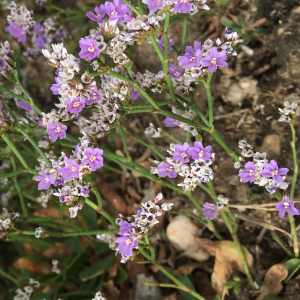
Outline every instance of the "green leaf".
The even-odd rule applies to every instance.
[[[215,2],[216,3],[222,5],[226,5],[227,4],[229,0],[214,0]]]
[[[288,275],[286,279],[282,282],[286,282],[291,279],[291,278],[300,268],[300,259],[294,258],[289,260],[284,263],[286,266],[288,271]]]
[[[99,240],[96,240],[94,243],[95,246],[95,250],[97,254],[102,254],[108,251],[109,250],[109,246],[108,243],[105,243]]]
[[[218,295],[217,294],[214,298],[214,300],[222,300],[220,296]]]
[[[114,254],[111,254],[111,255],[107,257],[101,261],[87,268],[81,272],[79,276],[82,281],[86,281],[105,272],[107,270],[112,266],[114,258]]]
[[[234,282],[236,281],[229,281],[224,284],[224,288],[230,289],[233,288],[236,283]]]
[[[235,294],[239,294],[239,293],[241,289],[241,287],[239,283],[237,284],[236,284],[234,288],[234,292]]]
[[[84,205],[84,206],[78,213],[78,214],[90,230],[95,230],[99,229],[97,223],[97,212],[89,206],[88,205]]]
[[[221,24],[222,24],[227,27],[239,33],[241,30],[235,23],[227,18],[221,18],[220,20]]]
[[[191,289],[191,290],[196,291],[196,290],[192,282],[189,277],[191,276],[183,277],[185,276],[176,276],[183,284]],[[179,289],[179,293],[187,300],[196,300],[196,298],[189,293],[186,292]]]
[[[128,274],[123,267],[119,266],[118,269],[118,271],[117,276],[115,281],[115,285],[119,284],[126,280],[128,276]]]
[[[247,27],[246,26],[245,22],[242,16],[240,14],[238,17],[238,24],[243,28]]]

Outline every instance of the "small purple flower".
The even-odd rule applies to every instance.
[[[212,203],[206,202],[203,206],[203,212],[205,216],[207,219],[211,219],[212,220],[214,218],[217,211],[217,207],[216,205]]]
[[[178,57],[179,65],[184,68],[191,67],[199,67],[201,64],[202,53],[201,50],[201,42],[195,41],[194,44],[194,48],[190,46],[187,46],[185,50],[185,54]]]
[[[35,43],[36,43],[36,47],[39,49],[42,49],[44,47],[45,43],[44,38],[42,37],[37,37]]]
[[[63,178],[58,178],[60,179],[55,180],[54,186],[56,187],[57,186],[65,184],[64,183],[64,182]]]
[[[60,139],[64,139],[66,136],[66,134],[67,126],[61,124],[57,124],[53,122],[49,122],[47,130],[48,135],[52,136],[51,137],[52,142],[55,142],[59,136]]]
[[[67,165],[68,166],[66,166],[62,168],[58,169],[58,172],[62,174],[62,176],[67,183],[69,181],[73,178],[71,177],[79,178],[79,172],[80,166],[76,163],[72,161],[66,156],[64,156],[64,159]]]
[[[101,100],[102,96],[99,93],[98,88],[96,85],[95,88],[91,90],[90,91],[90,97],[88,98],[86,98],[85,102],[87,105],[91,105],[100,100]]]
[[[162,164],[158,166],[158,173],[159,177],[169,176],[167,177],[171,178],[176,178],[177,176],[177,174],[175,170],[174,166],[168,163],[164,164]]]
[[[31,106],[29,106],[31,105],[22,101],[18,101],[17,104],[19,107],[29,112],[32,110]]]
[[[44,32],[44,28],[45,28],[42,24],[38,23],[36,25],[35,24],[33,28],[34,32],[36,32],[38,34],[43,34]]]
[[[164,53],[164,41],[162,36],[161,38],[158,42],[158,44],[163,53]],[[169,39],[169,51],[172,51],[173,50],[172,45],[173,47],[174,43],[173,39]]]
[[[178,160],[183,163],[185,163],[189,162],[189,157],[190,159],[191,154],[187,153],[189,152],[190,145],[186,142],[182,145],[179,144],[175,145],[175,150],[173,154],[173,158],[175,161],[179,161]]]
[[[178,70],[173,64],[169,64],[169,69],[171,78],[176,78],[176,79],[180,78],[183,70],[181,67],[178,67]]]
[[[194,142],[194,147],[190,147],[189,150],[189,155],[191,155],[194,160],[200,160],[205,161],[211,158],[211,154],[210,152],[212,149],[213,148],[209,145],[204,148],[202,142],[196,141],[198,142]]]
[[[55,77],[56,84],[52,84],[52,87],[49,89],[51,90],[53,95],[59,95],[59,90],[62,84],[59,82],[59,77]]]
[[[298,215],[299,215],[299,211],[294,207],[294,202],[287,197],[289,196],[284,196],[282,201],[276,205],[276,210],[279,210],[279,217],[282,218],[285,216],[286,212],[287,212],[293,216]]]
[[[39,172],[40,175],[42,175],[42,177],[37,177],[33,180],[38,181],[39,181],[38,188],[38,190],[47,190],[50,186],[52,183],[54,186],[54,177],[52,175],[48,175],[43,172]]]
[[[172,2],[176,2],[176,4],[174,8],[175,13],[176,12],[189,13],[192,7],[191,2],[190,4],[190,0],[171,0]]]
[[[263,166],[264,168],[262,172],[262,176],[267,178],[272,177],[276,182],[281,183],[283,182],[283,179],[281,175],[285,175],[288,173],[289,169],[287,168],[278,168],[278,165],[276,161],[275,160],[271,160],[270,163],[264,163]]]
[[[141,93],[137,90],[130,84],[131,88],[131,92],[132,90],[130,97],[131,95],[131,99],[136,100],[137,100],[138,96],[138,95]]]
[[[166,117],[163,122],[164,122],[166,127],[174,127],[179,126],[182,122],[177,120],[170,117]]]
[[[242,178],[243,183],[252,182],[256,181],[255,180],[256,170],[256,166],[251,162],[247,162],[245,165],[245,170],[242,171],[237,175]]]
[[[91,12],[90,11],[86,13],[86,15],[90,20],[95,21],[99,23],[101,23],[103,21],[105,14],[105,6],[102,4],[98,7],[99,6],[95,6],[95,10],[94,8],[95,13]]]
[[[147,5],[150,12],[155,12],[161,8],[162,8],[163,4],[164,1],[162,0],[143,0],[142,2],[146,4]]]
[[[21,27],[17,24],[11,21],[8,21],[9,25],[9,26],[5,28],[5,31],[10,33],[13,37],[18,38],[18,42],[24,42],[26,41],[26,37],[27,31]]]
[[[113,3],[106,1],[104,5],[105,5],[105,11],[111,20],[115,20],[118,19],[117,23],[121,23],[125,21],[124,19],[124,15],[126,17],[130,16],[130,10],[128,6],[120,1],[121,0],[114,0]]]
[[[210,56],[203,58],[202,63],[203,66],[208,66],[208,69],[211,73],[215,71],[217,66],[224,67],[228,66],[228,63],[224,61],[227,58],[226,53],[225,51],[218,52],[218,50],[214,48],[210,50]]]
[[[82,165],[84,165],[89,164],[90,168],[94,171],[102,167],[103,165],[103,156],[102,158],[103,151],[102,149],[94,148],[95,149],[87,148],[84,154],[87,157],[82,161]]]
[[[82,111],[85,106],[85,98],[75,97],[77,98],[75,98],[71,100],[67,100],[66,99],[65,104],[67,104],[66,109],[68,112],[75,114],[77,114]]]
[[[89,191],[88,188],[82,188],[80,191],[80,192],[84,197],[88,196]]]
[[[132,227],[132,225],[126,221],[122,221],[124,222],[119,223],[120,228],[119,231],[119,235],[123,235],[129,233],[129,231]]]
[[[144,208],[142,207],[137,207],[136,210],[136,215],[139,216],[140,216],[141,213],[144,212]]]
[[[80,39],[79,43],[81,50],[79,53],[79,57],[82,59],[86,59],[86,60],[90,61],[99,56],[100,54],[100,50],[96,44],[96,43],[93,38],[89,38],[85,39]]]
[[[138,247],[138,242],[133,240],[131,237],[125,236],[124,236],[117,238],[115,241],[115,243],[118,243],[118,249],[120,253],[126,256],[132,256],[133,252],[133,248],[134,249]]]

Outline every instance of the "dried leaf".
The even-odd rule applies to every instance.
[[[47,208],[42,208],[34,212],[33,213],[34,216],[44,218],[59,218],[60,216],[59,211],[53,208],[49,208],[51,207]]]
[[[139,165],[141,165],[141,166],[146,168],[146,169],[150,170],[150,162],[148,161],[142,161],[144,162],[140,162]],[[132,177],[134,178],[143,177],[143,176],[133,171],[134,172],[131,172]]]
[[[198,248],[203,248],[212,256],[216,256],[216,253],[217,247],[220,242],[221,241],[213,241],[209,239],[204,238],[200,238],[196,237],[194,239],[194,245]]]
[[[176,276],[186,276],[190,274],[192,272],[197,268],[201,266],[201,263],[190,263],[181,266],[172,272],[173,275]]]
[[[136,199],[137,200],[141,200],[142,198],[137,192],[133,186],[129,185],[128,185],[126,189],[128,193],[131,197]]]
[[[223,295],[222,294],[227,292],[223,287],[230,277],[234,269],[244,273],[244,269],[242,261],[239,255],[238,249],[236,247],[235,243],[231,241],[221,241],[217,246],[215,262],[214,269],[211,279],[212,281],[212,285],[219,295]],[[253,257],[244,246],[242,246],[243,252],[246,258],[247,263],[251,271],[253,264]]]
[[[25,268],[32,272],[37,273],[50,273],[52,269],[52,265],[46,262],[42,262],[38,263],[32,261],[28,258],[26,257],[22,257],[18,259],[13,263],[13,268],[20,270]]]
[[[283,287],[281,283],[287,276],[288,272],[287,268],[285,264],[274,264],[268,271],[265,276],[264,284],[265,282],[265,284],[263,292],[260,295],[256,300],[261,300],[265,298],[274,297],[278,295],[281,291]]]

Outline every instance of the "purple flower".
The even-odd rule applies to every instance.
[[[174,166],[168,163],[164,164],[162,164],[158,166],[158,173],[160,177],[168,176],[170,178],[176,178],[177,176],[177,174],[175,170]]]
[[[207,219],[211,219],[212,220],[214,218],[217,211],[217,206],[215,204],[206,202],[203,206],[203,212],[205,216]]]
[[[130,10],[128,6],[120,1],[121,0],[114,0],[113,3],[106,1],[104,5],[105,5],[105,11],[111,20],[115,20],[118,19],[117,23],[121,23],[125,21],[124,16],[126,17],[130,16]]]
[[[86,15],[90,20],[95,21],[99,23],[101,23],[103,21],[105,14],[105,7],[102,3],[99,7],[97,6],[96,5],[94,10],[96,14],[95,14],[92,12],[87,12]]]
[[[80,167],[77,163],[73,162],[66,156],[64,156],[64,159],[67,165],[68,166],[66,166],[62,168],[58,169],[58,172],[62,174],[62,176],[66,183],[72,179],[72,177],[79,178],[79,171]]]
[[[164,41],[162,36],[161,38],[158,42],[158,44],[163,53],[164,53]],[[172,51],[173,49],[174,48],[170,47],[174,45],[174,43],[173,39],[169,39],[169,51]]]
[[[48,135],[52,136],[51,137],[52,142],[55,142],[59,136],[60,139],[64,139],[66,136],[66,134],[67,126],[61,124],[57,124],[53,122],[49,122],[49,124],[47,130]]]
[[[43,172],[39,172],[40,175],[42,175],[42,177],[37,177],[33,180],[38,181],[39,181],[38,188],[38,190],[47,190],[50,186],[50,185],[55,183],[54,181],[54,177],[52,175],[48,175]]]
[[[29,112],[30,111],[32,110],[31,106],[29,106],[31,105],[22,101],[18,101],[17,104],[19,107]]]
[[[147,6],[148,4],[148,8],[150,12],[155,12],[161,8],[162,8],[163,4],[163,0],[143,0],[142,2],[146,4]]]
[[[138,247],[138,242],[135,241],[135,243],[131,237],[123,236],[118,238],[115,241],[115,243],[118,243],[118,249],[120,253],[126,256],[132,256],[133,252],[133,248],[134,249]]]
[[[84,197],[88,196],[89,191],[88,188],[82,188],[80,191],[81,194],[85,196]]]
[[[85,102],[87,105],[91,105],[100,100],[101,100],[102,96],[99,93],[97,86],[95,86],[95,88],[91,90],[90,91],[90,97],[88,98],[86,98]]]
[[[242,171],[237,175],[242,178],[243,183],[252,182],[256,181],[255,180],[256,170],[256,166],[251,162],[247,162],[245,165],[245,170]]]
[[[79,53],[79,57],[82,59],[85,59],[89,61],[93,60],[95,58],[100,55],[100,50],[96,44],[96,43],[93,38],[89,38],[85,39],[80,39],[79,43],[81,50]]]
[[[36,47],[39,49],[42,49],[44,47],[45,43],[45,42],[43,38],[44,37],[37,37],[35,43],[36,43]]]
[[[90,168],[94,171],[97,169],[101,168],[103,165],[103,156],[102,158],[103,151],[102,149],[94,148],[95,149],[87,148],[84,154],[87,157],[82,161],[82,165],[84,165],[89,164]]]
[[[299,211],[294,207],[294,202],[287,197],[289,196],[284,196],[282,201],[276,205],[276,210],[279,210],[279,217],[282,218],[285,216],[286,212],[287,212],[293,216],[298,215],[299,215]]]
[[[42,24],[38,23],[35,25],[34,25],[33,29],[36,33],[40,34],[44,33],[44,26]]]
[[[176,79],[180,78],[183,70],[181,67],[178,67],[178,70],[173,64],[169,64],[169,69],[171,78],[176,78]]]
[[[142,207],[137,207],[136,210],[136,215],[139,216],[140,216],[141,213],[144,212],[144,208]]]
[[[120,228],[119,231],[119,235],[123,235],[129,233],[129,231],[132,227],[132,225],[126,221],[121,221],[123,222],[119,223]]]
[[[271,160],[270,163],[264,163],[263,166],[264,168],[262,172],[262,176],[267,178],[272,177],[276,182],[281,183],[283,182],[283,179],[281,175],[285,175],[288,173],[289,169],[287,168],[278,168],[278,165],[276,161],[275,160]]]
[[[211,155],[210,151],[212,150],[212,147],[209,145],[204,148],[202,142],[197,142],[194,142],[194,147],[190,147],[189,150],[189,155],[191,155],[194,160],[201,160],[205,161],[209,159],[210,159]]]
[[[67,100],[66,99],[65,104],[67,104],[66,109],[68,112],[75,114],[77,114],[82,111],[85,106],[85,98],[75,97],[77,98],[75,98],[71,100]]]
[[[130,94],[131,98],[131,99],[136,100],[137,100],[138,96],[138,95],[141,93],[137,90],[130,84],[131,90],[131,96]]]
[[[177,120],[170,117],[166,117],[163,122],[164,122],[166,127],[174,127],[179,126],[182,122]]]
[[[177,58],[181,67],[185,68],[190,67],[199,67],[201,63],[202,54],[201,49],[201,42],[195,41],[194,44],[194,48],[190,46],[187,46],[185,50],[185,54],[180,56]]]
[[[175,150],[173,154],[173,158],[175,161],[179,161],[178,160],[183,163],[185,163],[189,162],[189,159],[191,154],[188,153],[190,146],[189,144],[185,142],[183,145],[178,144],[176,145],[175,146]]]
[[[226,53],[225,51],[218,52],[218,50],[214,48],[210,50],[210,56],[203,58],[202,63],[203,66],[208,66],[208,69],[211,73],[215,71],[217,66],[224,67],[228,66],[228,63],[224,61],[227,58]]]
[[[172,2],[176,2],[176,4],[174,8],[175,13],[176,12],[189,13],[192,7],[192,6],[189,0],[171,0]]]
[[[56,84],[52,84],[52,87],[49,89],[51,90],[53,95],[59,95],[59,90],[62,84],[59,82],[59,77],[55,77]]]
[[[19,26],[19,25],[11,21],[8,21],[9,25],[9,26],[5,28],[5,31],[10,33],[13,37],[18,38],[18,42],[24,42],[26,41],[26,37],[27,31]]]

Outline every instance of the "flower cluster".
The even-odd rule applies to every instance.
[[[5,41],[4,44],[1,44],[0,55],[0,74],[5,77],[8,77],[11,70],[10,62],[12,61],[12,56],[14,55],[14,51],[11,49],[9,44],[8,41]]]
[[[279,108],[279,111],[281,115],[278,121],[282,122],[286,122],[290,123],[292,119],[296,114],[297,112],[297,108],[298,106],[297,102],[294,102],[290,104],[287,100],[285,103],[284,101],[284,107],[283,109]]]
[[[111,233],[107,233],[103,234],[98,234],[97,233],[96,238],[103,242],[108,243],[110,249],[114,251],[116,251],[117,247],[117,243],[116,245],[115,241],[117,237],[115,234]],[[115,228],[111,225],[108,225],[108,229],[112,230]]]
[[[136,214],[131,217],[126,218],[121,215],[120,214],[120,218],[116,219],[116,224],[120,226],[119,235],[123,235],[117,238],[114,242],[118,244],[117,250],[122,256],[121,262],[124,263],[128,260],[134,258],[134,254],[133,249],[137,249],[139,244],[139,240],[156,224],[159,222],[155,217],[161,216],[163,211],[167,211],[170,210],[173,204],[171,203],[164,203],[160,206],[156,204],[164,197],[160,192],[154,200],[143,203],[136,210]]]
[[[204,148],[202,142],[195,142],[192,148],[187,142],[182,145],[178,144],[171,144],[168,152],[171,157],[166,157],[164,161],[161,162],[157,161],[155,162],[159,165],[156,167],[151,167],[151,174],[157,174],[162,177],[176,178],[178,174],[179,176],[184,177],[184,181],[177,185],[182,187],[185,192],[195,189],[199,184],[208,182],[213,179],[214,175],[212,168],[210,167],[215,159],[215,155],[211,153],[212,147],[209,145]],[[193,160],[190,163],[190,157]]]
[[[52,266],[52,272],[57,273],[55,274],[60,274],[61,271],[58,267],[58,260],[52,260],[52,264],[53,268]]]
[[[96,297],[91,300],[106,300],[106,299],[102,294],[101,292],[97,292],[95,296]]]
[[[19,217],[19,213],[17,213],[11,212],[10,214],[6,208],[3,208],[3,210],[2,214],[0,218],[0,240],[4,239],[7,235],[10,228],[12,224],[12,220],[13,220]]]
[[[41,204],[42,207],[46,208],[48,205],[48,203],[52,196],[54,192],[54,189],[50,188],[44,192],[41,192],[40,196],[36,198],[37,202]]]
[[[40,282],[35,280],[31,278],[29,280],[29,285],[24,287],[23,286],[23,291],[22,289],[18,289],[16,290],[16,294],[13,299],[16,300],[30,300],[34,290],[33,288],[39,288],[40,286]]]
[[[288,188],[288,184],[285,181],[285,175],[288,173],[289,169],[285,168],[279,168],[277,162],[274,160],[268,161],[266,152],[261,153],[259,152],[254,152],[254,146],[250,144],[243,140],[239,141],[239,146],[242,150],[240,161],[235,163],[235,168],[240,169],[239,176],[242,183],[252,182],[260,186],[265,186],[266,190],[271,194],[277,191],[278,187],[279,188],[284,190]],[[252,158],[252,161],[247,162],[245,158]]]

